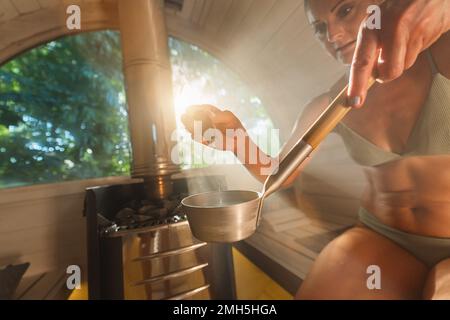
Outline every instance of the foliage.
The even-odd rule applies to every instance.
[[[104,31],[61,38],[33,49],[10,61],[0,68],[0,186],[10,186],[107,176],[128,174],[130,157],[121,60],[120,42],[117,33],[110,31]]]

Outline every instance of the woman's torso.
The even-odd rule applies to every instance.
[[[363,166],[369,183],[363,195],[362,205],[384,223],[401,230],[416,234],[439,237],[450,237],[450,81],[434,71],[426,52],[420,56],[415,65],[396,81],[382,85],[376,84],[369,93],[366,104],[362,109],[352,111],[338,127],[336,131],[341,135],[352,157]]]

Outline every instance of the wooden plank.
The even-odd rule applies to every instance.
[[[202,12],[205,0],[194,0],[194,5],[192,10],[190,19],[194,24],[198,24],[200,19],[201,13]]]
[[[299,209],[295,207],[290,207],[276,210],[272,210],[268,212],[264,212],[262,216],[265,221],[270,224],[276,224],[296,220],[307,218],[307,217],[304,212]]]
[[[59,282],[66,276],[65,270],[60,269],[58,270],[54,270],[47,272],[41,277],[39,279],[31,288],[22,295],[21,300],[44,300],[49,294],[55,286]]]
[[[277,210],[271,211],[263,214],[262,218],[262,222],[270,228],[274,232],[280,232],[292,229],[300,226],[307,225],[311,223],[308,217],[301,211],[296,208],[286,208],[288,209]]]
[[[25,275],[21,280],[21,281],[14,294],[13,299],[17,300],[21,298],[30,288],[36,284],[39,279],[44,275],[42,274],[36,274],[31,276],[27,276]]]
[[[84,4],[89,5],[93,4],[94,5],[102,5],[102,0],[93,1],[79,0],[57,0],[63,3],[61,5],[65,8],[66,8],[70,5],[77,5],[81,7]],[[96,3],[92,3],[93,2],[97,2]],[[104,2],[106,2],[105,0]],[[92,2],[90,3],[88,2]]]
[[[39,43],[53,39],[64,34],[72,34],[75,32],[69,32],[65,25],[65,20],[66,14],[62,7],[55,7],[48,10],[38,10],[35,12],[18,17],[3,24],[0,30],[0,62],[27,48]],[[111,3],[105,3],[91,3],[83,5],[82,23],[84,31],[100,28],[116,28],[118,23],[117,14],[117,7]]]
[[[72,195],[61,197],[56,197],[53,199],[43,199],[39,201],[25,201],[21,204],[15,204],[11,206],[4,205],[0,205],[0,234],[9,232],[13,232],[33,228],[42,227],[55,224],[68,224],[74,221],[83,219],[82,213],[83,209],[84,193],[77,195]]]
[[[121,184],[138,183],[143,181],[139,179],[132,179],[129,177],[104,177],[106,178],[91,179],[39,185],[34,185],[14,188],[0,189],[0,205],[10,205],[16,202],[19,204],[25,201],[39,200],[58,197],[59,196],[67,196],[84,194],[86,188],[95,186]],[[37,16],[40,18],[49,18],[52,16],[48,14],[49,10],[45,16]],[[20,27],[20,23],[16,25]]]
[[[305,219],[289,221],[284,222],[273,225],[269,225],[270,229],[274,232],[278,233],[293,229],[299,227],[311,224],[309,220],[305,218]]]
[[[212,34],[216,34],[220,28],[232,4],[232,0],[216,0],[212,2],[212,3],[207,16],[206,16],[204,24],[205,30],[208,33]]]
[[[242,64],[246,64],[254,58],[256,53],[258,52],[267,45],[268,41],[270,41],[294,12],[300,8],[302,2],[295,0],[278,0],[267,15],[267,16],[263,18],[257,29],[254,29],[251,34],[251,38],[246,41],[251,41],[250,45],[246,46],[244,51],[240,52]]]
[[[14,5],[20,14],[23,14],[32,12],[40,9],[40,6],[37,0],[12,0]]]
[[[10,20],[19,15],[19,13],[13,4],[8,0],[5,0],[0,2],[0,23],[4,21]]]
[[[69,275],[67,274],[66,269],[62,269],[59,271],[61,275],[60,279],[56,281],[49,291],[46,297],[45,296],[45,300],[67,300],[71,294],[73,290],[67,288],[67,279]],[[80,266],[81,272],[81,274],[84,274],[84,268]],[[80,282],[83,283],[83,281]]]
[[[0,248],[0,257],[20,254],[21,255],[25,255],[34,253],[47,251],[52,252],[62,252],[66,246],[76,244],[78,243],[81,248],[85,242],[85,219],[79,219],[61,225],[57,224],[11,232],[4,232],[0,234],[0,242],[2,245]]]
[[[309,208],[321,212],[324,216],[333,215],[340,215],[348,217],[357,217],[360,205],[360,201],[357,199],[351,199],[339,197],[330,196],[326,195],[310,194],[303,191],[299,197],[301,198],[301,202]],[[308,209],[303,209],[306,211]]]
[[[334,239],[331,237],[331,232],[329,232],[330,234],[316,235],[315,235],[308,237],[301,238],[296,238],[295,237],[294,242],[318,254],[325,248],[327,244],[331,242]],[[335,237],[338,235],[333,233]]]
[[[270,239],[291,250],[298,253],[306,256],[312,259],[316,258],[318,254],[318,251],[314,251],[307,247],[302,245],[301,243],[296,241],[297,238],[294,236],[292,231],[288,233],[289,232],[274,232],[271,230],[267,230],[267,228],[259,228],[258,231],[263,234]]]
[[[205,0],[199,19],[198,23],[199,25],[204,26],[207,18],[211,9],[212,5],[213,5],[214,1],[221,1],[219,0]]]
[[[309,215],[314,218],[316,218],[322,220],[324,219],[333,223],[344,225],[351,225],[356,223],[357,219],[357,214],[349,216],[350,215],[345,215],[339,212],[336,212],[336,210],[331,211],[327,210],[319,210],[316,205],[312,205],[308,207],[305,206],[304,209],[309,211]]]
[[[286,231],[286,233],[294,238],[302,238],[309,237],[315,235],[315,233],[307,228],[307,226],[300,226]]]
[[[232,60],[237,60],[236,57],[239,57],[240,51],[242,44],[245,44],[245,47],[253,43],[252,34],[256,33],[263,19],[267,16],[274,6],[277,1],[275,0],[257,0],[252,3],[251,7],[248,11],[248,14],[244,18],[242,22],[239,26],[239,31],[229,42],[227,47],[234,52],[231,52]]]
[[[309,225],[304,225],[299,227],[299,229],[306,230],[316,235],[326,234],[330,232],[331,231],[321,226],[315,225],[311,223],[307,224]]]
[[[311,65],[311,61],[316,65],[321,62],[318,55],[315,60],[314,60],[306,60],[303,56],[309,54],[307,53],[317,46],[317,41],[312,37],[310,29],[305,27],[298,16],[301,10],[297,8],[294,12],[280,28],[280,30],[266,44],[264,49],[259,52],[258,62],[266,66],[270,66],[270,71],[278,74],[282,71],[288,70],[288,68],[294,64],[299,68],[298,72],[303,74],[304,70],[302,69]],[[292,32],[293,24],[298,23],[297,30],[296,32]],[[278,63],[270,63],[270,60],[274,60]]]
[[[192,15],[196,0],[184,0],[182,11],[177,13],[182,19],[188,20]]]
[[[270,42],[267,42],[264,49],[266,49],[260,53],[273,52],[283,56],[291,51],[284,50],[291,45],[296,45],[297,49],[304,50],[308,47],[308,44],[316,44],[316,40],[313,36],[312,32],[305,15],[302,1],[298,6],[290,7],[289,12],[287,17],[278,28],[275,34],[270,38]]]
[[[340,230],[347,226],[328,221],[324,219],[311,219],[311,224],[314,225],[319,226],[329,231],[333,231]]]
[[[285,59],[288,54],[292,51],[293,47],[301,48],[305,48],[306,45],[304,37],[305,33],[310,37],[310,29],[305,20],[305,16],[303,7],[303,3],[300,6],[296,7],[279,28],[277,32],[265,43],[262,46],[256,53],[254,58],[256,63],[266,66],[278,66],[278,64],[274,64],[273,61],[278,61],[281,59]],[[277,68],[272,71],[276,72]],[[298,46],[300,42],[302,45]]]
[[[195,4],[192,11],[191,21],[195,24],[202,26],[204,26],[205,21],[214,0],[196,0]]]
[[[226,47],[229,40],[235,33],[240,31],[240,26],[244,18],[248,15],[251,8],[253,2],[259,0],[233,0],[232,4],[230,9],[226,15],[224,20],[218,31],[216,39],[217,42]]]
[[[29,254],[21,255],[17,257],[6,257],[2,255],[0,259],[0,264],[8,264],[15,263],[13,264],[28,262],[31,264],[27,272],[27,276],[33,276],[37,274],[41,274],[56,268],[66,268],[70,265],[86,265],[86,246],[83,244],[78,244],[69,245],[64,247],[59,251],[46,250],[46,251]]]
[[[39,4],[40,4],[41,8],[47,8],[49,7],[56,6],[62,3],[62,1],[60,0],[38,0]]]

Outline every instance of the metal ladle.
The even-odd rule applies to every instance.
[[[331,104],[324,111],[279,164],[277,172],[271,175],[266,179],[262,192],[246,191],[239,191],[235,190],[203,193],[187,197],[181,201],[182,211],[186,214],[193,234],[197,239],[207,242],[234,242],[242,240],[252,235],[259,225],[262,207],[266,198],[280,188],[283,184],[308,157],[311,153],[336,126],[352,108],[347,106],[347,92],[348,86],[346,86]],[[371,79],[369,83],[369,88],[374,84],[375,80]]]

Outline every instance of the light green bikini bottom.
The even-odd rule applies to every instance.
[[[427,266],[432,267],[441,261],[447,258],[450,258],[450,238],[442,238],[423,236],[413,234],[404,232],[388,226],[384,224],[364,208],[359,208],[359,218],[362,223],[371,229],[384,236],[390,239],[406,250],[413,254],[417,258],[425,263]]]

